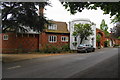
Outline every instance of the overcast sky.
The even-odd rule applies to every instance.
[[[103,15],[103,11],[99,9],[97,10],[86,10],[86,9],[81,12],[76,13],[75,15],[71,15],[70,12],[67,11],[62,5],[59,1],[60,0],[50,0],[50,2],[52,6],[51,8],[51,6],[47,6],[44,8],[48,9],[44,11],[45,15],[48,19],[56,21],[60,21],[67,22],[67,23],[72,20],[78,18],[88,18],[89,19],[96,24],[96,27],[99,28],[101,23],[102,19],[105,19],[105,21],[109,28],[113,27],[113,24],[110,24],[111,20],[110,19],[110,15],[109,14],[105,15]]]

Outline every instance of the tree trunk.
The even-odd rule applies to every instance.
[[[84,38],[83,37],[79,37],[81,38],[80,43],[81,44]]]

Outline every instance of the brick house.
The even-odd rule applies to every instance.
[[[66,22],[63,22],[53,21],[52,20],[51,25],[47,25],[46,28],[47,29],[44,29],[42,33],[36,33],[32,31],[33,32],[23,33],[15,33],[11,32],[3,33],[0,34],[0,38],[2,41],[0,43],[1,46],[0,47],[2,49],[2,53],[11,53],[24,52],[28,52],[41,50],[45,48],[47,44],[51,44],[53,46],[57,46],[55,45],[61,46],[67,44],[69,44],[69,31],[68,31]]]
[[[69,34],[70,34],[67,28],[67,26],[66,22],[51,21],[50,20],[51,25],[47,25],[46,28],[48,29],[46,29],[42,32],[40,36],[41,36],[41,40],[39,41],[41,42],[40,47],[41,45],[40,49],[44,49],[46,46],[47,45],[49,44],[55,46],[59,46],[59,47],[66,44],[69,44]]]
[[[110,32],[110,38],[109,36],[110,42],[110,46],[120,45],[120,39],[115,38]]]

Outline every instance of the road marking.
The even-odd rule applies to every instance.
[[[22,66],[19,65],[17,66],[15,66],[7,68],[7,69],[11,69],[20,68]]]

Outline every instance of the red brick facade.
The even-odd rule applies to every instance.
[[[120,39],[115,39],[115,43],[118,45],[120,45]]]
[[[103,47],[104,47],[104,41],[106,41],[107,40],[105,36],[104,32],[99,29],[96,29],[96,35],[100,34],[101,35],[100,42],[100,46]],[[98,42],[96,42],[96,46],[98,46]]]
[[[109,38],[109,40],[113,41],[112,42],[112,46],[116,45],[120,45],[120,39]]]
[[[61,39],[62,36],[65,36],[69,38],[69,34],[65,34],[55,33],[49,33],[43,32],[41,35],[41,42],[40,40],[41,44],[41,47],[39,48],[43,49],[47,46],[45,45],[51,44],[49,45],[57,46],[61,46],[67,44],[69,44],[69,39],[68,42],[62,42]],[[57,37],[57,41],[55,42],[49,42],[49,36],[56,36]]]
[[[1,36],[2,43],[0,43],[2,46],[0,48],[2,49],[2,53],[11,53],[24,52],[28,52],[42,50],[47,47],[45,46],[49,44],[53,46],[59,46],[59,47],[66,44],[69,44],[69,33],[67,29],[67,26],[65,22],[54,22],[54,24],[57,24],[57,30],[42,30],[44,31],[40,34],[27,33],[21,34],[23,33],[16,33],[18,34],[10,32],[8,33],[4,33],[0,34],[2,37]],[[56,36],[56,42],[50,42],[49,40],[49,36]],[[68,41],[63,42],[61,39],[62,37],[63,36],[68,38]],[[3,40],[3,36],[6,35],[8,35],[8,40]]]
[[[41,50],[45,48],[47,44],[50,44],[54,46],[61,46],[69,43],[69,41],[67,42],[62,42],[61,39],[62,36],[67,36],[69,39],[69,34],[62,34],[48,33],[45,32],[41,33],[41,35],[37,34],[17,34],[17,35],[14,33],[4,33],[0,34],[2,39],[1,38],[2,42],[0,42],[0,45],[3,45],[1,46],[0,47],[2,49],[2,53],[12,53],[25,52],[29,52],[34,51]],[[52,43],[48,41],[48,38],[50,35],[57,36],[57,42]],[[3,36],[6,35],[8,35],[8,40],[3,40]]]
[[[1,41],[2,39],[2,46],[0,48],[2,48],[2,52],[5,53],[10,53],[25,52],[34,51],[38,50],[39,46],[38,44],[39,40],[38,42],[39,38],[39,35],[37,34],[22,34],[8,33],[4,33],[0,34],[1,35],[2,35],[1,39],[2,37]],[[6,35],[8,35],[8,40],[3,40],[3,36]]]
[[[116,45],[114,44],[119,45],[120,45],[120,39],[116,39],[108,37],[106,37],[105,33],[101,30],[100,29],[96,29],[96,35],[100,34],[101,35],[100,44],[101,47],[105,47],[105,46],[104,42],[109,40],[110,42],[111,40],[111,46]],[[98,42],[96,42],[96,46],[98,47]],[[109,43],[109,45],[110,45],[110,44]]]
[[[52,21],[50,21],[50,23],[58,25],[57,26],[57,28],[55,29],[51,29],[47,28],[49,27],[49,24],[46,28],[48,29],[46,29],[42,32],[40,36],[41,36],[40,41],[41,42],[40,47],[41,51],[43,49],[48,45],[57,46],[57,47],[61,47],[62,45],[69,44],[69,38],[70,34],[67,28],[67,26],[66,22]],[[56,36],[56,42],[50,42],[49,39],[50,36]],[[60,39],[63,37],[63,36],[68,38],[68,41],[64,42]]]

